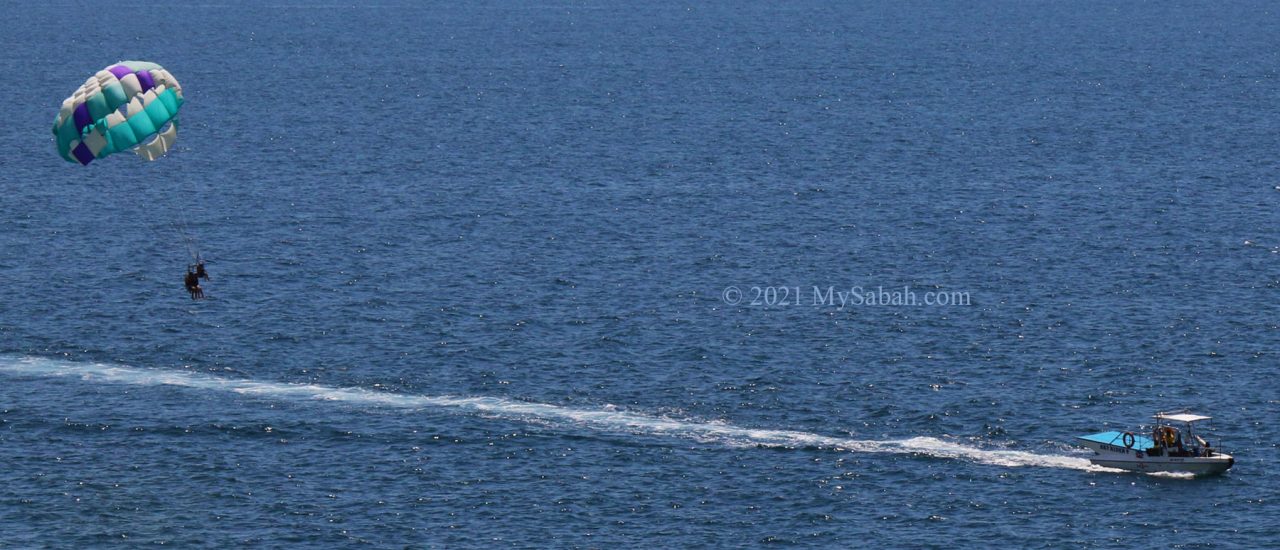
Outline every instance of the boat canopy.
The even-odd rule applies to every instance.
[[[1174,414],[1165,414],[1161,413],[1154,416],[1157,420],[1165,420],[1169,421],[1189,423],[1211,419],[1211,417],[1197,415],[1184,413]]]

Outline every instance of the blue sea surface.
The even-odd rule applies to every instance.
[[[172,545],[178,547],[743,547],[1278,547],[1280,413],[1280,50],[1272,2],[841,2],[351,2],[99,3],[5,3],[0,35],[7,115],[0,139],[0,548]],[[59,159],[49,129],[62,100],[94,72],[126,58],[159,62],[180,80],[185,98],[176,150],[150,164],[124,152],[83,167]],[[1103,471],[1072,440],[1094,431],[1135,429],[1157,411],[1187,408],[1213,417],[1213,440],[1238,460],[1226,475],[1197,479]],[[193,249],[210,262],[206,301],[190,301],[180,283]]]

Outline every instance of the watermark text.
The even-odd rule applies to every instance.
[[[722,291],[721,297],[726,304],[734,306],[769,307],[807,306],[812,307],[832,307],[837,308],[873,306],[912,307],[931,307],[970,306],[973,300],[969,291],[916,290],[907,285],[893,287],[877,286],[873,288],[856,285],[845,287],[813,285],[807,286],[742,286],[730,285]]]

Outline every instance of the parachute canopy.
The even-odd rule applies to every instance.
[[[87,80],[72,96],[64,100],[53,126],[58,152],[64,159],[84,165],[119,151],[131,150],[147,160],[153,160],[166,153],[176,140],[177,124],[176,116],[183,102],[182,90],[177,80],[159,64],[142,61],[122,61],[98,72]]]

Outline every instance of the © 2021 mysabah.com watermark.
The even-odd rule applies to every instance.
[[[743,286],[729,285],[722,290],[721,297],[726,304],[733,306],[773,307],[802,306],[843,308],[848,307],[883,306],[918,307],[922,306],[943,307],[971,305],[971,294],[966,291],[946,291],[940,290],[918,291],[907,285],[896,287],[877,286],[873,288],[860,286],[843,287],[814,285],[810,286]]]

